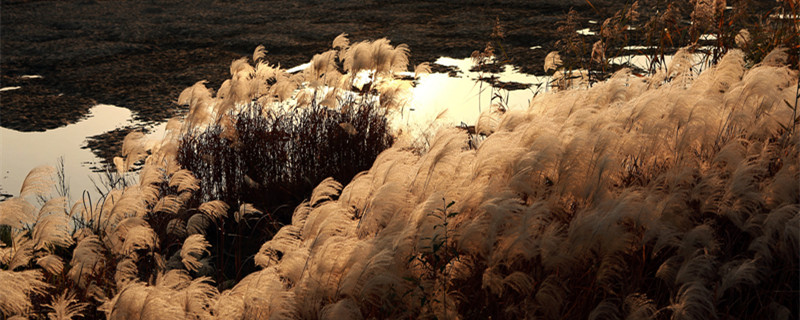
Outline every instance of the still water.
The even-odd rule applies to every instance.
[[[85,118],[73,124],[62,127],[41,132],[22,132],[5,128],[0,128],[0,173],[2,173],[0,187],[3,193],[10,194],[15,196],[19,194],[20,188],[28,172],[35,167],[42,165],[50,165],[56,168],[59,158],[63,157],[65,175],[70,189],[69,197],[73,201],[80,199],[82,191],[86,189],[93,189],[92,179],[98,181],[100,175],[92,172],[90,168],[98,165],[99,159],[88,149],[80,149],[85,143],[86,137],[103,133],[123,126],[132,124],[132,113],[129,109],[104,104],[100,104],[91,108],[89,112]]]

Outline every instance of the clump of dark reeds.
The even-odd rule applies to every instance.
[[[233,204],[250,203],[260,208],[273,210],[282,206],[294,207],[307,197],[315,186],[327,177],[332,177],[338,181],[348,181],[359,172],[368,169],[377,155],[391,145],[392,140],[384,110],[373,104],[365,103],[337,110],[316,104],[302,109],[269,109],[257,104],[252,104],[239,111],[234,120],[235,135],[225,135],[221,125],[212,125],[199,132],[192,131],[182,137],[177,158],[183,167],[197,174],[200,184],[198,197],[202,201],[217,199]]]
[[[281,226],[290,222],[292,209],[306,199],[316,185],[331,176],[338,181],[348,181],[358,173],[369,168],[379,153],[391,146],[392,140],[384,110],[371,103],[358,104],[353,100],[354,105],[336,110],[315,104],[303,109],[268,109],[256,103],[243,108],[234,118],[235,135],[227,135],[220,125],[212,125],[199,132],[190,131],[181,138],[177,159],[183,167],[196,173],[200,186],[195,198],[201,202],[217,199],[233,205],[249,203],[265,213],[251,225],[240,223],[231,216],[227,222],[217,226],[226,230],[209,238],[218,254],[233,253],[222,258],[219,262],[228,273],[224,278],[231,279],[239,278],[255,270],[252,262],[247,263],[248,258],[257,252],[260,244],[269,239]]]

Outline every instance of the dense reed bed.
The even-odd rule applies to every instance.
[[[697,76],[678,58],[666,73],[643,79],[619,72],[608,81],[586,90],[569,90],[537,97],[529,109],[507,112],[492,133],[477,149],[468,148],[468,134],[455,129],[439,131],[429,151],[420,156],[398,144],[381,154],[371,169],[344,186],[330,179],[317,187],[309,202],[297,207],[292,222],[263,246],[255,261],[265,269],[247,277],[223,295],[224,307],[217,312],[234,317],[359,318],[435,317],[440,318],[658,318],[695,319],[742,317],[790,318],[798,309],[798,236],[800,232],[796,116],[797,72],[781,65],[784,55],[778,50],[752,69],[745,69],[741,51],[729,52],[717,66]]]
[[[0,202],[0,282],[7,287],[0,299],[0,311],[8,318],[210,319],[509,318],[576,319],[678,319],[749,318],[792,319],[800,315],[800,163],[798,157],[798,73],[785,49],[775,48],[755,64],[743,50],[729,49],[713,66],[698,73],[690,46],[677,52],[667,67],[644,77],[623,69],[590,87],[567,85],[535,97],[527,108],[486,110],[473,131],[436,125],[425,143],[387,125],[386,116],[403,108],[397,73],[407,69],[408,48],[381,40],[350,43],[344,35],[334,39],[333,50],[315,56],[307,69],[293,75],[268,63],[260,46],[251,58],[233,61],[230,79],[214,92],[200,82],[184,91],[178,100],[191,108],[186,118],[170,120],[164,138],[151,140],[139,132],[128,135],[109,183],[111,189],[100,199],[83,198],[73,204],[58,194],[52,167],[36,168],[25,180],[19,197]],[[415,77],[427,71],[427,65],[419,65]],[[290,213],[281,206],[297,201]]]

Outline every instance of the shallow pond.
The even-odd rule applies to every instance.
[[[90,167],[96,166],[99,160],[89,149],[81,149],[87,136],[97,135],[132,123],[132,113],[129,109],[108,105],[100,104],[91,108],[87,117],[76,123],[63,127],[42,132],[22,132],[5,128],[0,128],[0,169],[2,173],[2,179],[0,185],[3,193],[18,195],[21,186],[28,172],[35,167],[42,165],[56,166],[60,158],[63,157],[64,169],[67,181],[70,188],[70,199],[74,201],[80,198],[83,189],[93,189],[92,179],[99,181],[100,174],[92,173]]]

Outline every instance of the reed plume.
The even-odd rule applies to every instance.
[[[62,294],[53,297],[52,303],[43,305],[53,310],[48,313],[48,317],[53,320],[70,320],[76,317],[81,317],[85,314],[82,313],[88,304],[84,303],[80,303],[78,299],[76,299],[76,293],[65,290]]]
[[[193,271],[197,271],[199,266],[202,264],[198,261],[198,257],[202,256],[204,252],[208,253],[208,248],[210,245],[201,234],[193,234],[185,239],[182,247],[180,253],[182,261],[188,270]]]
[[[40,196],[48,196],[54,183],[54,175],[56,171],[52,166],[38,166],[30,171],[24,180],[20,190],[20,197],[23,198],[33,195]]]
[[[17,315],[25,315],[31,312],[33,306],[31,302],[30,296],[35,295],[44,294],[49,285],[43,281],[44,277],[39,270],[28,270],[20,271],[4,270],[0,269],[0,282],[4,284],[4,293],[0,299],[0,310],[3,315],[10,317]]]

